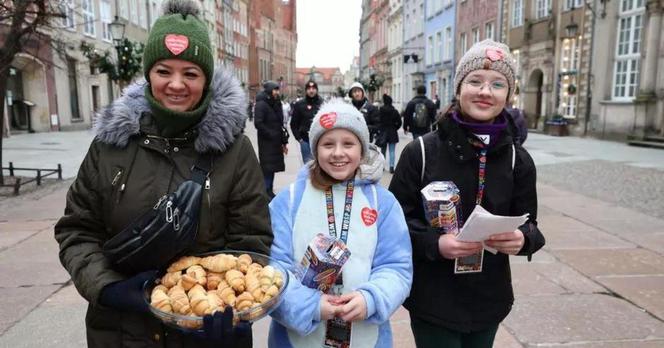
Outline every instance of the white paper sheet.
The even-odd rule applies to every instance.
[[[471,242],[483,242],[494,234],[514,231],[521,225],[527,221],[528,213],[521,216],[506,216],[494,215],[487,211],[478,204],[472,212],[457,237],[457,240]],[[484,245],[484,249],[496,255],[497,250]]]

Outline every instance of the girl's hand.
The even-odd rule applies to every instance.
[[[439,237],[438,244],[438,248],[439,252],[444,258],[449,259],[454,259],[458,258],[472,255],[477,253],[483,249],[482,243],[478,242],[468,242],[458,241],[453,234],[444,234]]]
[[[522,231],[518,229],[516,231],[496,234],[490,236],[490,238],[485,241],[486,245],[496,249],[497,250],[502,253],[510,255],[516,255],[521,249],[525,243],[525,239]]]
[[[366,319],[367,315],[367,306],[366,301],[363,295],[358,291],[354,291],[340,296],[338,298],[339,303],[345,303],[338,314],[342,320],[349,322],[356,321],[360,321]]]
[[[334,318],[341,311],[341,307],[337,305],[335,301],[335,297],[326,294],[322,294],[320,301],[320,316],[321,320],[328,320]]]
[[[282,151],[284,155],[287,155],[288,153],[288,149],[287,145],[283,144],[285,145],[282,145]]]

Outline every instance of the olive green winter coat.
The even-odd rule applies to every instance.
[[[150,314],[122,312],[99,305],[99,296],[104,286],[131,276],[116,272],[101,251],[103,243],[119,232],[134,219],[155,205],[160,197],[175,190],[180,183],[191,177],[190,169],[201,153],[214,152],[212,171],[209,177],[209,186],[204,189],[197,242],[189,250],[191,254],[224,249],[248,250],[268,254],[272,240],[266,195],[261,170],[250,141],[242,133],[246,116],[246,98],[237,81],[227,71],[217,70],[209,90],[212,96],[207,112],[199,124],[178,138],[167,139],[159,137],[144,95],[145,82],[135,83],[99,116],[96,126],[97,134],[68,193],[65,214],[55,226],[55,237],[60,246],[60,260],[69,273],[78,291],[89,303],[86,321],[88,345],[94,347],[177,347],[201,346],[173,330],[167,329]]]

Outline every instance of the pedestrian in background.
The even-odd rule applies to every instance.
[[[203,335],[180,331],[166,326],[150,312],[144,298],[143,283],[157,272],[131,274],[120,270],[102,251],[102,246],[145,213],[153,210],[160,198],[176,190],[183,182],[192,178],[193,167],[198,165],[200,159],[210,159],[210,169],[200,208],[200,216],[191,217],[199,220],[196,240],[186,250],[187,255],[227,249],[249,250],[269,254],[272,239],[267,204],[258,162],[249,139],[240,133],[246,117],[247,100],[238,80],[228,70],[214,70],[214,60],[207,29],[195,1],[174,0],[164,3],[164,14],[155,21],[146,42],[143,60],[146,81],[135,82],[96,118],[96,135],[68,193],[64,215],[54,227],[61,263],[70,274],[77,291],[89,302],[85,321],[88,347],[252,347],[252,332],[223,332],[222,328],[233,324],[233,314],[207,316]]]
[[[263,85],[264,90],[258,93],[256,97],[255,114],[254,124],[257,130],[258,149],[260,164],[264,177],[265,188],[270,200],[275,196],[273,189],[275,173],[285,171],[285,167],[284,156],[288,151],[287,145],[288,141],[288,134],[284,126],[284,119],[280,97],[279,85],[275,82],[271,81],[267,81]]]
[[[373,143],[378,131],[378,126],[380,119],[377,108],[368,101],[364,88],[360,82],[354,82],[350,87],[348,91],[348,95],[351,99],[352,105],[363,114],[366,123],[370,133],[370,142]]]
[[[308,134],[314,117],[320,108],[323,101],[318,94],[318,86],[316,82],[310,79],[305,85],[305,97],[295,103],[292,109],[293,113],[290,124],[291,130],[295,139],[299,142],[303,163],[306,163],[313,159],[309,142],[309,138]]]
[[[382,95],[383,105],[379,110],[380,119],[379,128],[379,134],[375,144],[380,147],[383,154],[387,159],[387,151],[389,148],[389,169],[390,173],[394,173],[395,161],[395,155],[396,145],[399,140],[398,129],[402,126],[402,121],[398,111],[392,105],[393,99],[389,95],[385,94]]]
[[[510,274],[509,255],[531,256],[544,245],[545,240],[537,225],[536,169],[532,159],[528,153],[514,138],[517,130],[509,126],[504,107],[514,92],[516,66],[506,45],[488,39],[474,45],[462,57],[456,69],[455,84],[456,102],[452,103],[438,122],[438,129],[412,142],[404,149],[389,187],[403,207],[413,244],[414,278],[412,290],[404,305],[410,313],[412,330],[418,347],[492,347],[498,325],[510,312],[514,300]],[[529,213],[528,220],[516,230],[495,234],[485,241],[486,245],[497,250],[498,254],[484,252],[482,242],[459,242],[454,234],[440,234],[438,229],[431,227],[425,216],[420,190],[432,181],[453,181],[460,191],[461,219],[468,217],[477,204],[495,215],[518,216]],[[481,272],[455,274],[455,259],[483,252]]]
[[[272,316],[269,338],[269,347],[281,348],[288,347],[322,347],[327,338],[337,338],[336,347],[393,347],[389,318],[401,304],[409,292],[412,276],[411,249],[408,231],[401,208],[393,195],[378,184],[383,172],[383,159],[369,140],[369,132],[362,114],[350,105],[339,99],[334,99],[322,106],[314,119],[309,133],[314,157],[300,172],[295,182],[279,193],[271,203],[270,208],[275,238],[271,255],[288,269],[293,269],[302,259],[309,243],[322,231],[328,231],[331,236],[341,239],[352,251],[336,284],[328,294],[305,286],[293,276],[282,296],[283,300]],[[348,340],[352,336],[352,346],[341,338],[347,335]],[[344,322],[352,324],[349,332]]]
[[[248,103],[247,112],[248,118],[251,123],[253,120],[254,107],[254,103],[250,100]]]
[[[403,114],[403,127],[405,132],[411,132],[414,140],[415,139],[431,131],[431,125],[435,122],[436,108],[434,103],[426,97],[426,88],[423,84],[416,88],[417,95],[409,101]]]

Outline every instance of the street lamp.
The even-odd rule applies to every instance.
[[[125,32],[125,24],[119,20],[118,16],[116,15],[113,21],[109,25],[112,38],[115,44],[117,47],[124,38]]]
[[[578,30],[578,23],[577,25],[574,21],[573,15],[572,14],[570,22],[565,28],[566,37],[568,38],[572,38],[576,37]]]

